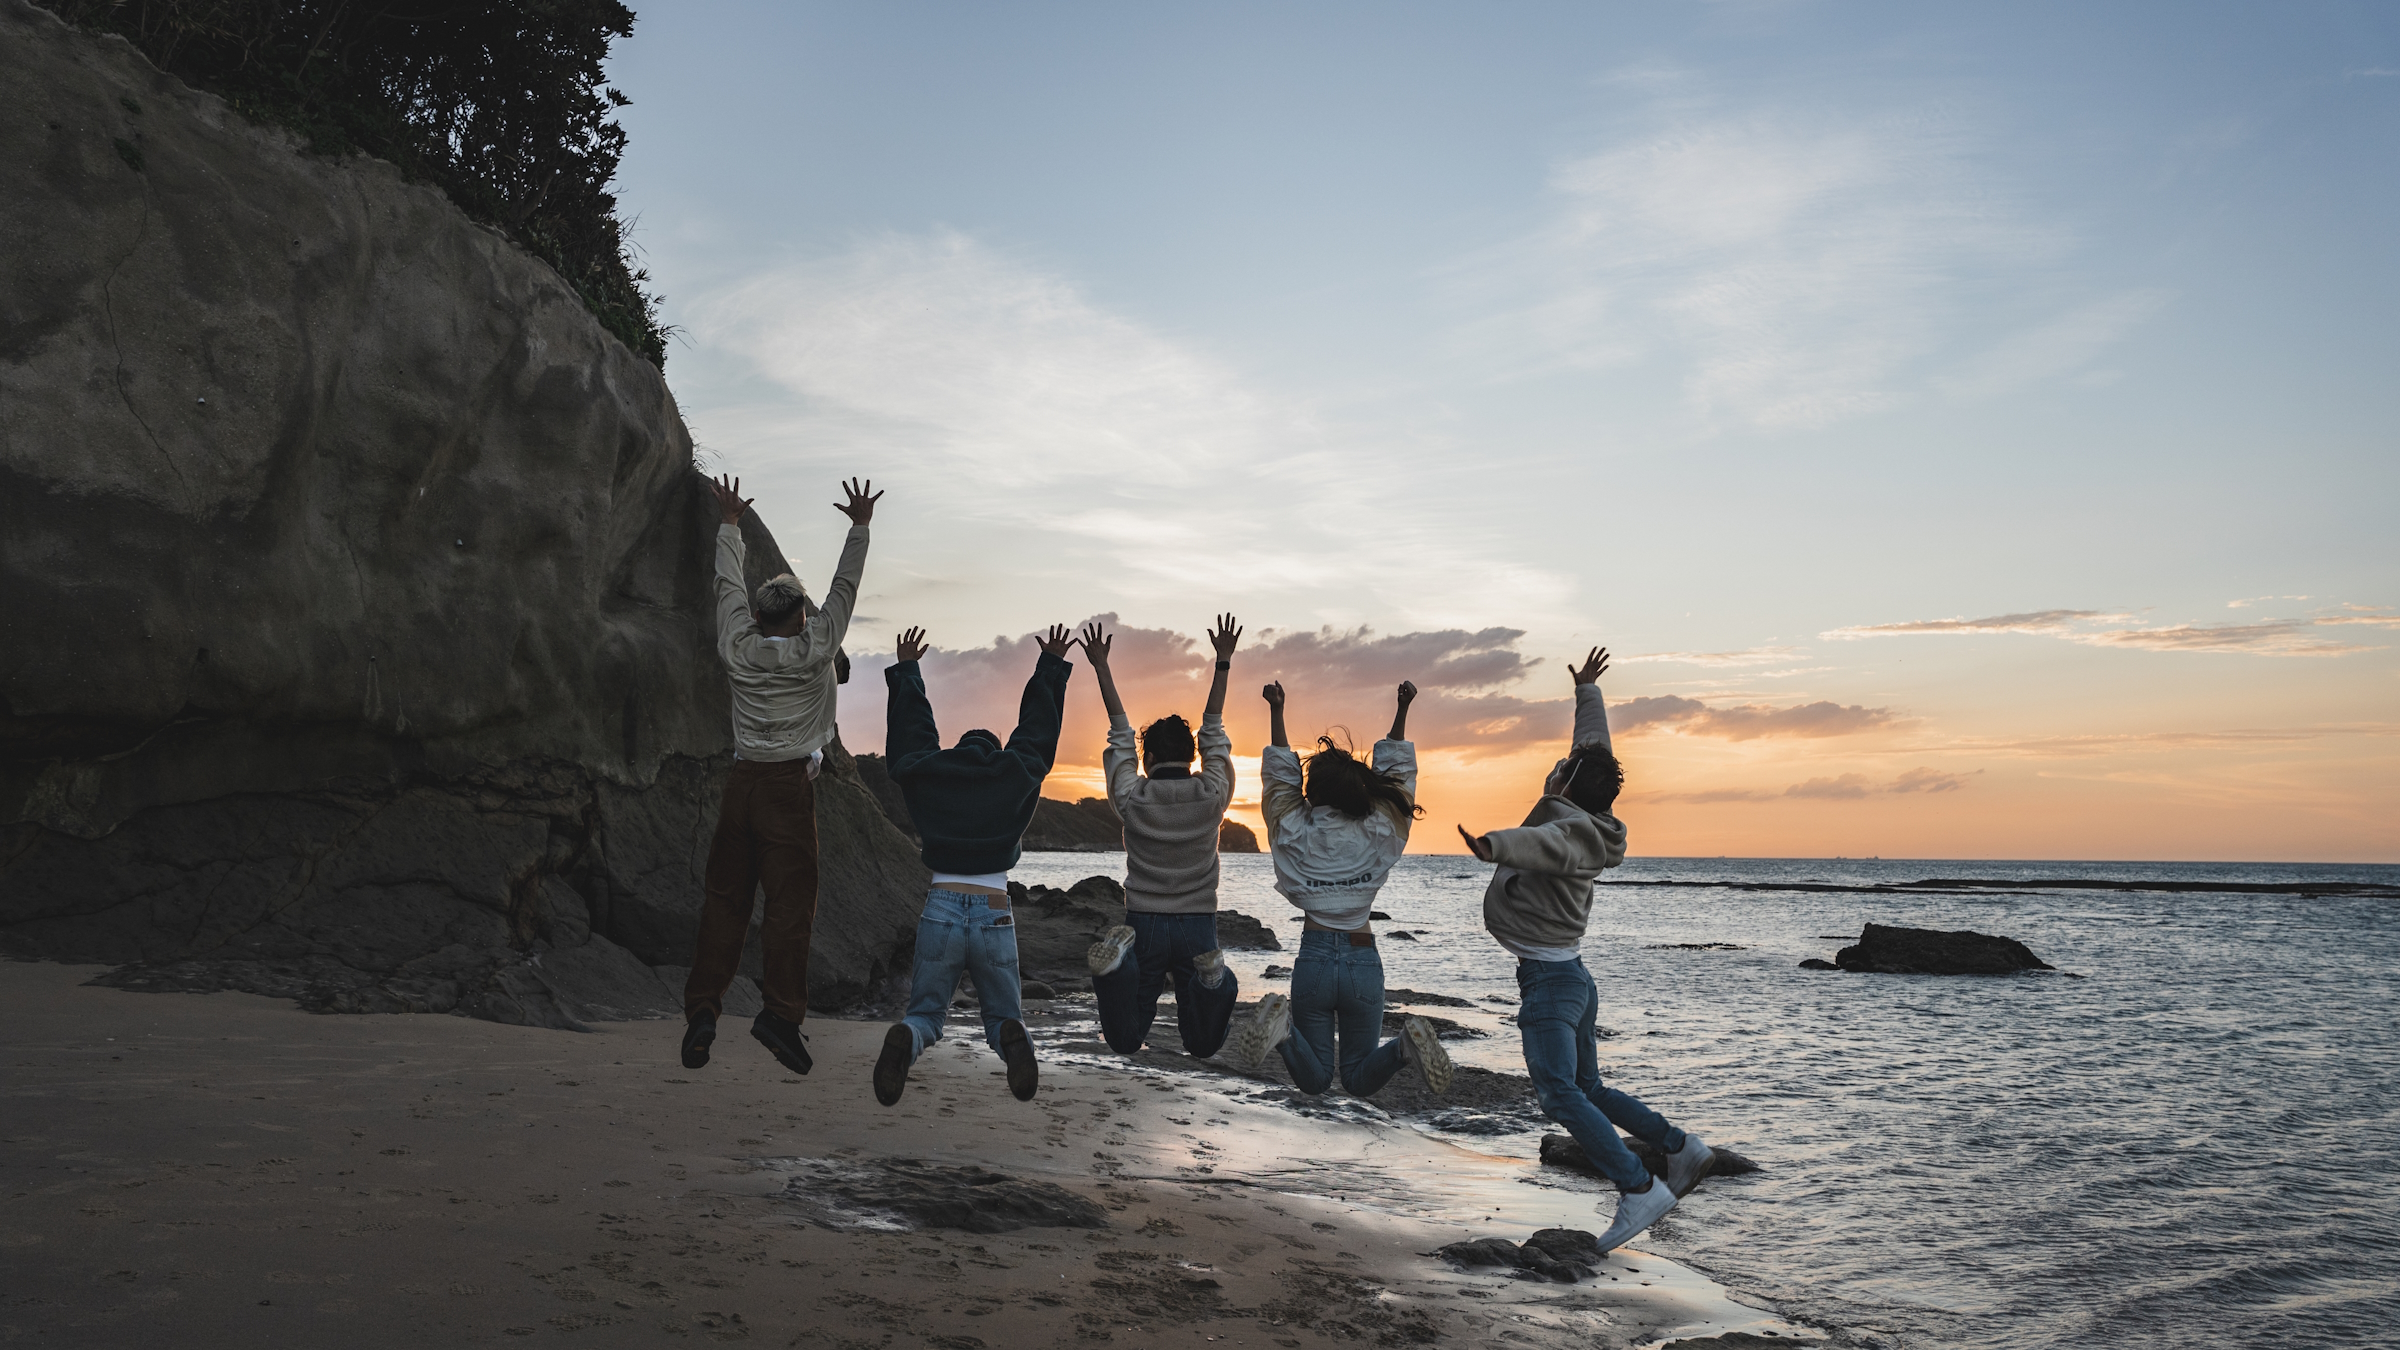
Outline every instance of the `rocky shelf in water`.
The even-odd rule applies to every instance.
[[[2341,882],[2304,882],[2258,883],[2180,880],[1933,878],[1909,882],[1854,884],[1818,882],[1764,882],[1639,879],[1610,880],[1607,885],[1730,889],[1743,891],[1863,894],[1906,894],[1971,893],[1983,890],[2095,890],[2120,892],[2203,893],[2283,895],[2302,897],[2360,896],[2374,898],[2400,898],[2400,886],[2377,883]]]
[[[1952,975],[2002,975],[2056,969],[2035,956],[2023,943],[2009,938],[1966,931],[1944,931],[1868,923],[1857,942],[1838,951],[1832,963],[1813,958],[1800,962],[1801,968],[1869,973]]]

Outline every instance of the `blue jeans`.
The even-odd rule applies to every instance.
[[[1329,1089],[1335,1075],[1337,1034],[1339,1042],[1339,1073],[1344,1088],[1352,1097],[1370,1097],[1406,1063],[1401,1040],[1381,1041],[1385,981],[1377,948],[1351,945],[1345,933],[1305,930],[1291,979],[1292,1034],[1279,1048],[1296,1086],[1313,1096]]]
[[[915,1057],[940,1038],[947,1010],[957,990],[962,969],[973,977],[987,1041],[996,1052],[1000,1049],[999,1031],[1002,1021],[1021,1020],[1021,983],[1013,911],[990,909],[985,896],[931,888],[917,931],[912,991],[903,1024],[912,1029]]]
[[[1522,997],[1518,1019],[1524,1057],[1539,1102],[1548,1117],[1566,1128],[1596,1167],[1623,1189],[1647,1188],[1651,1175],[1616,1132],[1611,1123],[1669,1153],[1682,1148],[1684,1133],[1636,1098],[1602,1084],[1596,1058],[1597,994],[1593,979],[1581,959],[1551,962],[1520,959],[1516,973]]]
[[[1225,969],[1217,989],[1202,987],[1191,959],[1219,946],[1214,913],[1162,914],[1128,911],[1124,922],[1137,933],[1133,950],[1115,971],[1092,979],[1103,1034],[1111,1048],[1126,1055],[1140,1050],[1153,1025],[1160,994],[1170,977],[1174,983],[1178,1027],[1184,1051],[1198,1058],[1215,1054],[1224,1044],[1238,995],[1238,982],[1232,970]]]

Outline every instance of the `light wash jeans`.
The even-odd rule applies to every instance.
[[[1401,1040],[1381,1041],[1385,984],[1379,953],[1374,946],[1351,946],[1345,933],[1305,930],[1291,979],[1292,1034],[1279,1049],[1297,1087],[1313,1096],[1327,1091],[1335,1076],[1337,1034],[1339,1043],[1339,1073],[1345,1092],[1363,1099],[1380,1089],[1406,1063]]]
[[[991,910],[985,896],[935,888],[930,891],[917,931],[912,992],[903,1024],[911,1028],[914,1045],[911,1062],[941,1036],[947,1011],[957,991],[961,970],[973,976],[987,1042],[998,1052],[1000,1023],[1022,1018],[1021,984],[1013,910]]]
[[[1682,1148],[1684,1133],[1638,1099],[1602,1084],[1596,1059],[1597,995],[1594,982],[1582,960],[1540,961],[1520,958],[1516,974],[1522,997],[1518,1019],[1524,1058],[1538,1099],[1546,1115],[1567,1129],[1596,1167],[1623,1189],[1640,1190],[1649,1185],[1650,1173],[1619,1136],[1611,1122],[1668,1153]]]
[[[1153,1026],[1160,994],[1171,977],[1174,985],[1180,1038],[1186,1053],[1205,1059],[1223,1047],[1238,996],[1238,981],[1230,968],[1224,970],[1217,989],[1201,986],[1191,958],[1218,947],[1215,914],[1160,914],[1128,911],[1124,921],[1137,933],[1134,949],[1114,972],[1092,979],[1098,1013],[1106,1042],[1120,1054],[1138,1052]]]

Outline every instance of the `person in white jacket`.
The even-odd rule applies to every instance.
[[[1377,1092],[1405,1062],[1415,1065],[1432,1092],[1447,1092],[1452,1066],[1432,1027],[1423,1018],[1409,1017],[1397,1039],[1382,1041],[1385,981],[1370,922],[1374,899],[1406,846],[1413,821],[1423,813],[1415,800],[1417,768],[1405,721],[1417,688],[1403,680],[1389,737],[1375,744],[1371,763],[1363,763],[1325,736],[1304,769],[1285,732],[1285,693],[1279,681],[1261,691],[1271,711],[1271,742],[1261,756],[1264,813],[1279,891],[1306,914],[1300,953],[1294,962],[1290,996],[1267,993],[1236,1037],[1234,1057],[1256,1071],[1269,1049],[1279,1050],[1297,1087],[1313,1095],[1328,1090],[1337,1072],[1347,1093],[1362,1098]]]
[[[1606,649],[1594,648],[1572,673],[1576,716],[1570,753],[1553,767],[1536,803],[1520,827],[1477,835],[1458,827],[1476,858],[1498,864],[1484,894],[1485,928],[1518,960],[1519,1026],[1525,1062],[1544,1113],[1562,1125],[1621,1192],[1615,1220],[1598,1241],[1603,1253],[1630,1239],[1673,1208],[1707,1173],[1714,1154],[1697,1135],[1688,1134],[1633,1096],[1602,1084],[1596,1058],[1597,989],[1579,950],[1587,928],[1596,877],[1624,860],[1627,830],[1612,810],[1625,776],[1611,745],[1599,677],[1608,666]],[[1666,1155],[1668,1174],[1655,1179],[1616,1133],[1619,1125]]]

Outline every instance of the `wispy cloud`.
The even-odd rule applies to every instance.
[[[2344,606],[2342,611],[2292,619],[2267,619],[2235,624],[2191,624],[2102,628],[2093,625],[2132,619],[2132,614],[2091,610],[2045,610],[1972,619],[1954,618],[1844,627],[1821,633],[1826,640],[1845,640],[1895,636],[2026,634],[2048,636],[2087,645],[2158,651],[2237,653],[2267,656],[2328,657],[2378,649],[2328,636],[2317,630],[2346,626],[2400,628],[2400,614],[2362,606]]]
[[[1686,400],[1709,420],[1769,428],[1819,426],[1887,408],[1927,391],[1975,398],[2078,372],[2167,301],[2163,291],[2132,291],[2078,300],[1968,356],[1968,327],[1982,309],[1972,292],[1996,274],[2023,278],[2065,255],[2069,235],[2018,206],[1986,168],[1990,134],[1953,107],[1848,115],[1819,108],[1723,108],[1738,96],[1685,73],[1651,69],[1626,82],[1656,100],[1648,129],[1557,164],[1550,179],[1555,214],[1540,230],[1460,267],[1460,283],[1486,310],[1459,330],[1459,347],[1504,379],[1663,360],[1680,370]]]
[[[1760,646],[1735,651],[1715,652],[1674,651],[1636,654],[1614,658],[1617,663],[1669,662],[1709,667],[1749,667],[1775,664],[1804,656],[1804,649],[1790,646]]]
[[[1890,728],[1900,720],[1891,709],[1839,704],[1823,700],[1780,707],[1763,704],[1711,705],[1701,700],[1674,695],[1640,696],[1614,704],[1610,710],[1611,731],[1621,735],[1656,730],[1741,741],[1769,737],[1818,738],[1848,735]]]
[[[2353,736],[2400,737],[2400,723],[2351,723],[2292,728],[2265,728],[2188,731],[2164,731],[2056,736],[2015,739],[1966,738],[1945,744],[1941,749],[2042,759],[2076,759],[2157,751],[2211,750],[2225,751],[2267,748],[2331,738]]]
[[[1810,779],[1780,789],[1724,788],[1647,796],[1647,801],[1698,804],[1749,803],[1799,799],[1841,801],[1858,800],[1879,795],[1930,794],[1962,790],[1973,775],[1964,775],[1919,766],[1890,781],[1878,781],[1856,772]]]

